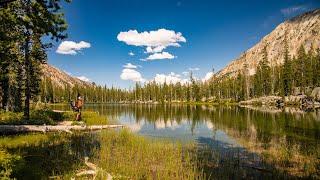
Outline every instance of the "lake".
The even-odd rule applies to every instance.
[[[205,171],[214,174],[225,173],[225,169],[232,167],[234,175],[229,177],[248,176],[255,178],[270,177],[280,172],[286,177],[311,177],[320,178],[320,111],[316,110],[309,112],[305,112],[295,108],[290,108],[280,109],[263,107],[216,106],[196,105],[160,105],[106,104],[86,104],[83,110],[96,111],[112,122],[126,125],[132,131],[138,134],[155,139],[159,138],[181,143],[195,143],[203,153],[203,158],[208,164],[204,166]],[[67,156],[67,147],[72,147],[78,149],[80,154],[90,155],[91,150],[82,151],[80,147],[73,147],[71,142],[68,143],[61,147],[56,147],[58,151]],[[52,108],[59,110],[70,110],[69,105],[53,105]],[[80,135],[82,140],[95,135]],[[211,165],[211,159],[219,165],[214,168]],[[94,142],[88,140],[86,149]],[[53,134],[50,138],[55,139]],[[204,156],[209,153],[211,156]],[[74,141],[79,141],[75,137]],[[45,147],[42,151],[46,151]],[[32,150],[31,148],[26,154]]]

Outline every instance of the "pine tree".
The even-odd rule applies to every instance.
[[[314,51],[311,45],[310,51],[306,54],[305,63],[305,84],[306,82],[305,86],[308,87],[306,86],[312,87],[313,85],[313,60],[314,62],[313,57],[314,59],[313,51]]]
[[[32,52],[34,49],[38,49],[36,42],[33,38],[37,37],[41,44],[42,44],[40,40],[42,36],[50,35],[51,39],[55,39],[57,41],[66,37],[63,33],[67,27],[65,22],[63,18],[63,14],[58,11],[61,9],[60,2],[61,1],[32,0],[22,0],[21,3],[21,10],[23,13],[23,17],[18,21],[22,28],[24,32],[24,44],[23,48],[24,54],[25,80],[26,78],[25,87],[25,100],[24,115],[27,120],[31,116],[29,115],[30,107],[30,101],[35,91],[34,87],[39,84],[34,84],[31,80],[35,75],[37,73],[35,63],[32,59]]]
[[[320,48],[317,49],[317,54],[314,59],[315,59],[314,71],[313,75],[314,77],[313,76],[314,81],[313,79],[314,83],[314,86],[320,87]]]
[[[285,47],[284,58],[284,62],[282,66],[282,74],[283,88],[283,92],[285,96],[287,96],[291,93],[292,85],[292,68],[291,61],[289,55],[289,50],[287,40],[285,37]]]
[[[303,46],[300,46],[299,51],[298,49],[298,54],[297,59],[293,62],[295,62],[294,68],[295,72],[294,74],[295,76],[295,83],[296,87],[301,87],[301,88],[306,86],[305,75],[305,69],[306,55],[305,50]]]

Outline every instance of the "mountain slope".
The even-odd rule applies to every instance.
[[[84,81],[72,76],[71,76],[55,67],[51,66],[53,65],[44,64],[40,66],[42,66],[43,76],[47,78],[50,78],[54,86],[56,86],[64,88],[67,84],[71,87],[73,87],[76,85],[80,86],[81,87],[89,87],[94,85],[93,83]]]
[[[228,75],[234,75],[243,68],[244,64],[247,64],[249,71],[251,75],[255,74],[255,70],[259,62],[263,56],[263,48],[267,46],[268,57],[270,65],[273,66],[280,65],[283,61],[284,57],[283,57],[285,46],[285,33],[287,33],[287,39],[289,47],[289,54],[292,56],[296,56],[297,53],[300,46],[303,45],[307,51],[310,50],[311,46],[316,49],[320,47],[320,9],[316,9],[318,10],[311,11],[286,21],[277,26],[271,33],[264,37],[261,41],[251,48],[240,55],[240,57],[234,60],[224,68],[216,73],[217,77],[222,77]]]

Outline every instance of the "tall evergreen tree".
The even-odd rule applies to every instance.
[[[63,14],[60,12],[61,6],[59,0],[21,0],[21,10],[24,14],[18,20],[24,32],[24,44],[23,48],[24,54],[24,61],[25,73],[24,75],[26,80],[25,85],[25,106],[24,115],[26,119],[29,119],[30,101],[34,92],[32,87],[35,85],[30,80],[38,73],[34,71],[36,70],[35,64],[32,60],[33,51],[40,48],[36,45],[38,40],[42,45],[40,38],[43,36],[49,35],[53,39],[57,41],[66,37],[66,36],[63,32],[66,30],[67,26],[63,18]]]
[[[289,51],[287,39],[285,36],[285,44],[284,57],[284,61],[282,71],[283,90],[283,94],[286,96],[287,96],[291,93],[292,87],[292,68],[291,61],[289,55]]]
[[[270,94],[271,90],[271,71],[268,60],[267,47],[265,46],[262,51],[263,52],[263,56],[261,61],[259,63],[257,68],[256,73],[254,77],[254,88],[256,96],[260,96],[263,95],[265,96]]]

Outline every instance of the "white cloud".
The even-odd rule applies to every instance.
[[[181,73],[185,76],[188,76],[190,72],[186,71],[185,71]]]
[[[156,53],[151,55],[144,60],[153,60],[168,59],[173,59],[176,57],[171,54],[167,52],[163,52],[161,53]]]
[[[120,77],[123,80],[131,80],[137,82],[144,82],[145,80],[144,78],[143,80],[141,73],[139,72],[135,69],[134,69],[127,68],[123,69],[121,74]]]
[[[132,56],[136,55],[134,53],[130,51],[128,54],[131,56]]]
[[[164,46],[159,46],[154,48],[150,47],[147,47],[146,49],[146,53],[158,53],[163,51],[166,47]]]
[[[136,30],[130,30],[127,32],[120,32],[117,37],[118,41],[122,41],[129,45],[140,46],[154,47],[165,46],[165,47],[172,46],[179,46],[179,42],[186,42],[186,40],[179,31],[177,34],[175,31],[163,29],[157,29],[159,30],[149,32],[145,31],[140,33]]]
[[[291,16],[291,15],[296,13],[299,12],[307,10],[307,7],[305,5],[301,5],[299,6],[294,6],[286,8],[280,10],[283,15],[286,16]]]
[[[175,84],[179,82],[183,84],[187,83],[190,80],[181,78],[181,75],[177,74],[173,72],[171,72],[171,73],[167,75],[165,74],[156,74],[155,78],[154,79],[155,82],[159,84],[165,84],[163,83],[171,84]]]
[[[189,71],[199,71],[201,69],[197,67],[195,68],[189,68]]]
[[[129,63],[128,63],[123,66],[123,67],[127,69],[135,69],[140,65],[136,65]]]
[[[56,51],[56,53],[63,54],[71,55],[75,55],[83,49],[86,48],[90,48],[91,46],[91,44],[87,42],[83,41],[81,41],[78,43],[77,43],[73,41],[63,41],[58,47]]]
[[[152,57],[161,57],[159,58],[154,58],[151,60],[160,59],[172,59],[175,57],[167,52],[163,52],[166,48],[171,46],[175,47],[179,47],[182,46],[178,43],[185,42],[186,42],[186,39],[182,35],[180,32],[176,32],[172,30],[162,29],[164,28],[153,31],[149,31],[139,32],[136,30],[130,30],[126,32],[120,32],[117,37],[118,40],[124,42],[128,45],[138,46],[142,47],[146,47],[146,49],[145,53],[151,53],[152,55],[148,57],[150,61]]]
[[[90,82],[90,79],[84,76],[77,76],[79,77],[75,77],[81,80],[86,82]]]
[[[213,72],[210,72],[206,73],[206,74],[204,78],[202,78],[203,83],[204,82],[210,80],[211,78],[214,74]]]

